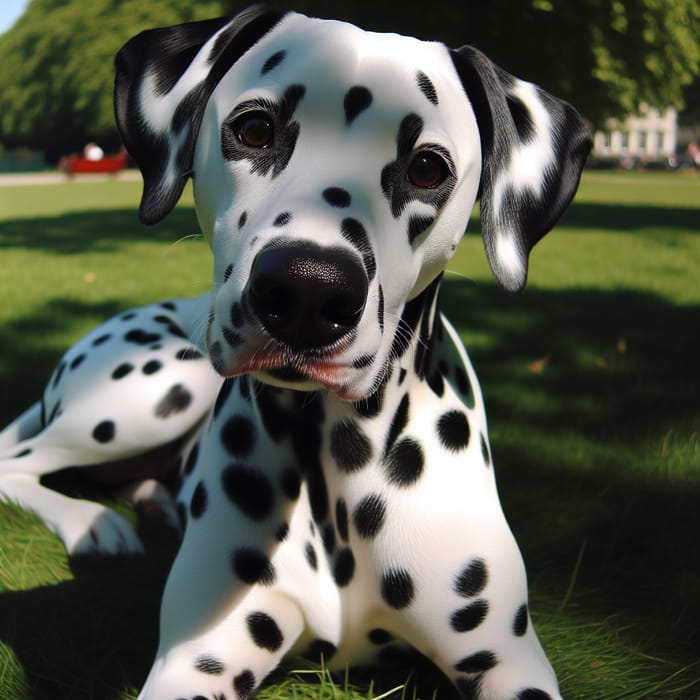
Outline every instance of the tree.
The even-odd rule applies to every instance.
[[[682,105],[684,89],[700,71],[700,3],[696,0],[482,0],[467,0],[462,3],[435,3],[426,8],[425,0],[375,0],[371,3],[337,0],[330,14],[378,31],[396,31],[444,41],[450,45],[475,44],[513,74],[538,83],[574,104],[594,124],[609,116],[623,117],[635,111],[641,101],[661,107]],[[94,139],[109,147],[118,144],[112,113],[113,55],[128,38],[144,28],[233,13],[246,3],[234,0],[200,0],[186,3],[172,0],[31,0],[28,10],[13,29],[0,37],[0,140],[9,145],[28,145],[42,148],[54,157]],[[291,5],[303,12],[328,16],[329,4],[320,0],[278,1],[279,6]]]

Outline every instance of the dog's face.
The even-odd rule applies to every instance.
[[[228,22],[198,23],[139,35],[118,56],[117,117],[126,143],[145,174],[142,219],[157,222],[172,208],[188,175],[192,174],[198,219],[215,255],[215,284],[207,337],[211,360],[222,375],[256,372],[265,382],[305,389],[323,387],[348,400],[359,400],[375,389],[386,374],[398,337],[410,331],[399,322],[404,306],[440,275],[462,236],[476,198],[481,189],[482,227],[489,261],[499,281],[510,290],[524,286],[529,248],[552,226],[573,195],[589,140],[574,110],[531,85],[510,77],[473,49],[451,51],[443,45],[400,36],[365,32],[349,24],[254,8]]]

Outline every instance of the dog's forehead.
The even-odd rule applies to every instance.
[[[225,103],[251,91],[269,91],[275,94],[292,84],[302,84],[306,93],[305,101],[330,106],[334,98],[345,96],[350,88],[364,87],[370,90],[375,105],[395,109],[398,115],[405,109],[436,106],[440,99],[466,99],[451,63],[446,46],[438,42],[428,42],[399,34],[368,32],[346,22],[313,18],[291,12],[234,65],[222,79],[214,94],[215,99]]]

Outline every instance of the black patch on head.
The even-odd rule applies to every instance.
[[[110,340],[111,336],[111,334],[105,334],[101,336],[100,336],[91,343],[95,347],[99,346]]]
[[[450,617],[450,624],[453,631],[461,633],[471,631],[477,627],[483,622],[487,615],[489,607],[488,602],[482,599],[479,599],[474,602],[452,613]]]
[[[124,339],[127,342],[142,346],[144,345],[148,345],[161,341],[162,337],[159,333],[150,333],[141,329],[133,329],[125,334]]]
[[[215,658],[208,656],[200,656],[195,661],[195,669],[205,674],[218,676],[224,674],[225,667],[223,662]]]
[[[353,522],[356,530],[361,537],[368,539],[374,538],[379,532],[384,524],[387,507],[383,498],[377,494],[371,494],[361,499],[353,511]]]
[[[349,523],[347,506],[345,501],[343,498],[339,498],[336,503],[335,513],[336,517],[336,525],[338,533],[343,541],[347,542],[349,534]]]
[[[123,363],[118,366],[111,374],[112,379],[117,380],[121,379],[129,374],[134,370],[134,366],[129,363]]]
[[[299,497],[301,486],[301,478],[298,470],[294,467],[287,467],[282,474],[280,482],[283,493],[289,500],[295,500]]]
[[[368,88],[361,86],[354,86],[349,89],[344,98],[344,105],[346,124],[349,125],[364,111],[370,106],[373,100],[372,94]]]
[[[331,431],[330,440],[330,450],[334,460],[340,469],[347,473],[355,472],[366,466],[372,455],[372,447],[369,439],[354,420],[344,419],[336,424]]]
[[[325,201],[333,207],[342,208],[346,208],[350,206],[352,202],[351,194],[345,189],[337,187],[329,187],[324,190],[322,194]]]
[[[387,479],[391,484],[401,487],[411,486],[419,480],[423,472],[424,466],[424,456],[422,446],[412,438],[404,438],[393,446],[382,462]]]
[[[509,94],[506,97],[507,104],[520,139],[524,143],[529,143],[534,139],[536,132],[533,119],[528,108],[522,100],[515,96]]]
[[[312,570],[317,571],[318,569],[318,560],[316,552],[314,547],[311,542],[307,542],[305,546],[304,554],[307,562]]]
[[[355,569],[355,560],[352,551],[348,548],[344,548],[337,552],[333,566],[333,575],[336,585],[342,588],[349,584],[353,577]]]
[[[441,415],[437,424],[437,430],[440,441],[443,447],[450,452],[458,452],[467,448],[470,440],[470,428],[467,416],[464,412],[457,410],[451,410]]]
[[[190,513],[193,518],[196,519],[200,518],[206,511],[208,503],[208,493],[204,484],[201,480],[197,484],[193,492],[190,504]]]
[[[238,696],[239,700],[249,700],[252,696],[254,692],[256,684],[256,680],[255,676],[251,670],[247,669],[234,677],[233,682],[234,689]]]
[[[260,648],[264,648],[271,652],[275,652],[282,646],[284,639],[281,630],[273,618],[266,613],[260,611],[251,613],[247,616],[246,621],[249,633],[256,645]]]
[[[315,639],[310,644],[308,648],[303,652],[302,657],[307,660],[319,663],[322,661],[327,662],[335,655],[337,648],[334,644],[326,640],[320,639]]]
[[[439,102],[436,90],[432,82],[428,76],[421,71],[418,71],[417,76],[417,82],[420,90],[432,105],[438,105]]]
[[[513,623],[512,629],[515,636],[520,637],[524,636],[526,634],[528,626],[528,612],[527,605],[523,604],[516,612]]]
[[[409,218],[408,225],[408,239],[410,244],[412,245],[418,236],[425,232],[433,223],[436,218],[432,216],[418,215],[414,215]]]
[[[280,50],[270,56],[265,62],[262,67],[261,71],[261,75],[264,75],[269,72],[275,68],[283,61],[287,54],[286,50]]]
[[[276,218],[273,223],[273,227],[280,227],[284,226],[290,222],[292,218],[292,214],[289,212],[281,212]]]
[[[272,512],[275,502],[274,490],[271,483],[263,473],[245,466],[233,464],[229,466],[223,471],[221,479],[224,491],[233,504],[242,512],[250,518],[256,521],[261,521],[268,517]]]
[[[456,183],[452,160],[448,152],[440,146],[426,143],[424,150],[438,153],[448,166],[449,174],[435,187],[423,188],[415,186],[409,181],[407,173],[413,157],[416,144],[423,130],[423,120],[417,114],[408,114],[401,122],[397,138],[397,159],[384,167],[381,174],[381,184],[383,193],[390,203],[392,214],[395,218],[399,218],[408,204],[414,200],[433,206],[437,211],[446,203]]]
[[[104,444],[112,441],[116,434],[116,426],[114,422],[110,420],[106,420],[99,423],[94,429],[92,433],[93,438],[98,442]]]
[[[455,580],[454,589],[460,596],[467,597],[472,597],[477,595],[483,591],[488,581],[488,570],[484,559],[474,559],[465,567]]]
[[[183,412],[189,407],[193,399],[192,394],[181,384],[176,384],[171,387],[163,398],[156,405],[154,411],[155,416],[162,419],[168,418],[169,416]]]
[[[464,673],[469,673],[474,674],[479,673],[483,673],[493,668],[499,662],[496,656],[493,652],[487,651],[480,651],[463,658],[455,664],[455,670]]]
[[[248,584],[254,584],[259,583],[263,585],[270,585],[274,583],[276,577],[274,568],[266,555],[262,552],[256,549],[243,547],[235,551],[232,558],[233,570],[240,580]]]
[[[392,420],[385,442],[384,453],[385,457],[393,446],[397,438],[403,431],[408,423],[409,407],[409,394],[405,393]]]
[[[286,89],[281,101],[277,104],[266,100],[252,100],[236,107],[232,113],[223,121],[221,133],[221,145],[224,159],[234,161],[247,160],[250,164],[250,173],[265,176],[271,172],[272,179],[277,177],[286,167],[294,151],[299,132],[299,123],[293,120],[294,113],[299,103],[304,97],[306,91],[303,85],[292,85]],[[251,148],[239,143],[235,124],[240,115],[252,111],[265,112],[273,123],[273,142],[265,148]]]
[[[392,608],[399,610],[408,607],[415,597],[415,590],[413,580],[409,573],[402,569],[391,569],[383,574],[380,587],[383,600]]]
[[[242,415],[234,415],[227,419],[222,428],[220,434],[222,443],[230,455],[237,457],[245,457],[249,455],[253,449],[256,439],[255,427],[251,420],[247,417]]]
[[[373,280],[376,273],[376,261],[365,228],[360,222],[353,218],[345,218],[341,224],[341,233],[344,239],[353,245],[362,257],[367,276],[369,283]]]

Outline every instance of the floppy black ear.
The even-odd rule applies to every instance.
[[[453,62],[474,110],[480,135],[482,152],[482,172],[480,186],[480,212],[483,240],[490,266],[499,283],[509,291],[516,292],[525,287],[529,252],[539,239],[551,229],[570,203],[577,189],[582,169],[591,147],[591,137],[580,116],[569,104],[554,97],[535,85],[519,80],[500,68],[474,47],[465,46],[451,52]]]
[[[143,223],[154,224],[163,219],[174,207],[192,170],[194,148],[204,110],[213,90],[225,74],[242,55],[276,25],[285,13],[262,6],[255,6],[233,17],[195,22],[142,32],[128,41],[115,57],[116,75],[114,95],[116,121],[125,146],[141,170],[145,182],[139,214]],[[208,41],[211,46],[202,51]]]

